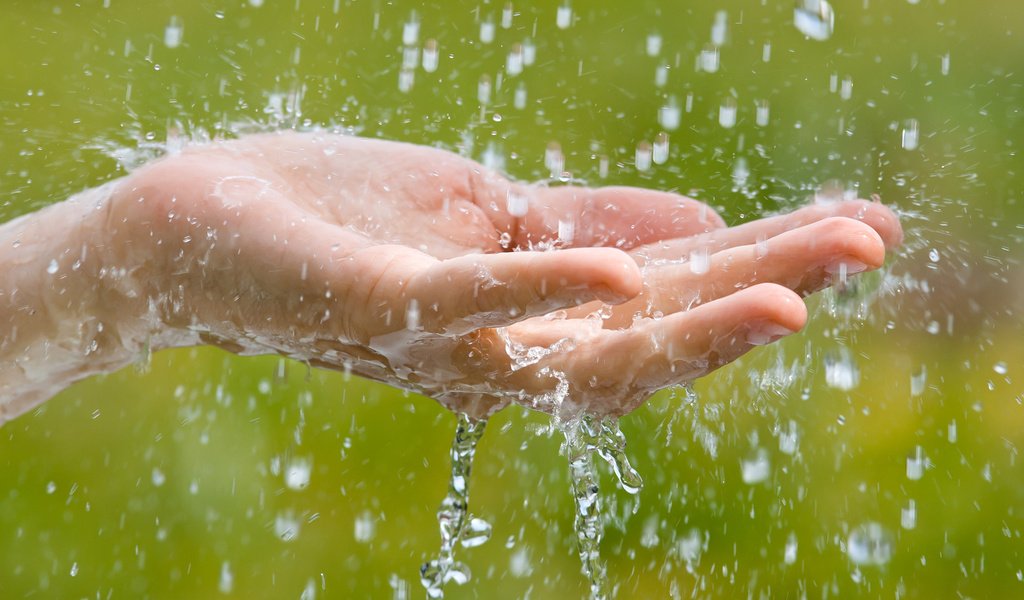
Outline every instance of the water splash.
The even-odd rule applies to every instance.
[[[582,415],[569,423],[564,427],[565,442],[563,449],[569,461],[571,486],[576,512],[574,522],[582,573],[588,578],[590,586],[590,597],[594,600],[599,600],[611,597],[606,568],[600,556],[600,543],[603,536],[603,523],[601,519],[601,501],[598,477],[593,458],[595,452],[609,464],[621,488],[629,494],[637,494],[643,486],[642,478],[630,463],[625,453],[626,440],[615,418],[607,417],[597,422],[592,415]]]
[[[438,557],[422,565],[420,572],[421,582],[430,598],[444,598],[443,586],[450,581],[462,585],[470,579],[469,569],[462,563],[454,560],[454,549],[457,542],[466,547],[475,547],[485,542],[491,536],[491,526],[487,521],[468,515],[468,484],[474,455],[485,428],[486,420],[475,420],[464,414],[460,414],[450,452],[451,460],[451,474],[448,491],[437,514],[441,538],[441,549]]]

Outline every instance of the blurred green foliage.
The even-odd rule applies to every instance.
[[[855,293],[810,300],[813,321],[807,331],[697,383],[698,400],[667,392],[623,420],[631,456],[647,483],[636,502],[604,478],[609,520],[603,550],[620,597],[1017,597],[1024,593],[1024,475],[1018,454],[1024,439],[1021,254],[1024,117],[1024,4],[991,0],[835,0],[836,32],[826,43],[807,40],[793,27],[791,2],[575,2],[572,27],[555,27],[556,2],[514,2],[514,25],[481,44],[480,21],[499,21],[504,2],[309,0],[4,0],[0,23],[0,219],[7,220],[124,173],[126,157],[148,156],[168,138],[232,136],[250,130],[323,127],[444,147],[480,159],[490,146],[514,178],[544,180],[543,150],[551,140],[560,143],[572,176],[590,184],[624,184],[678,190],[711,203],[732,223],[800,205],[824,180],[840,179],[863,196],[876,192],[903,213],[908,240],[883,277],[865,278]],[[208,348],[158,353],[148,366],[82,382],[0,430],[0,597],[296,598],[308,589],[318,598],[419,597],[418,566],[438,549],[435,511],[445,489],[454,418],[430,400],[274,357],[238,358]],[[470,510],[495,524],[490,543],[461,553],[474,578],[449,597],[554,598],[582,596],[565,461],[546,417],[511,408],[492,420],[478,453]],[[693,106],[672,136],[671,161],[644,174],[633,169],[634,148],[660,131],[657,112],[670,95]],[[401,94],[402,26],[415,13],[421,24],[417,48],[433,37],[441,49],[439,69],[431,75],[416,67],[413,89]],[[857,566],[846,552],[851,532],[866,523],[879,523],[892,538],[893,558],[884,566]],[[693,68],[721,10],[727,11],[728,35],[717,74]],[[514,78],[502,73],[508,51],[528,37],[536,46],[536,63]],[[760,452],[772,465],[764,483],[744,484],[741,464]],[[846,391],[826,383],[835,362],[858,372],[859,384]],[[289,464],[311,464],[309,486],[297,491],[284,484]],[[731,96],[740,110],[735,128],[718,124],[719,105]],[[918,149],[901,149],[901,132],[911,118],[921,126]],[[919,447],[928,464],[920,481],[907,479],[907,461]],[[483,74],[493,80],[492,102],[481,107],[476,89]],[[180,47],[165,45],[165,28],[173,21],[184,26]],[[754,125],[755,100],[770,102],[770,124]],[[849,100],[830,90],[831,79],[853,82]],[[521,82],[529,96],[524,110],[513,108],[513,91]],[[791,426],[799,439],[795,454],[779,448]],[[646,37],[662,36],[660,56],[645,55]],[[608,178],[598,179],[599,155],[612,159]],[[665,87],[654,85],[659,63],[669,68]],[[900,525],[912,500],[917,526]],[[796,555],[785,561],[788,540],[796,540]]]

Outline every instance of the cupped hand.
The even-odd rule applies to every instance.
[[[512,401],[550,412],[578,409],[622,415],[658,389],[697,378],[751,350],[801,328],[807,316],[801,297],[828,285],[835,277],[878,267],[902,236],[897,217],[881,204],[861,201],[816,206],[730,228],[707,205],[678,195],[631,188],[547,187],[515,183],[469,160],[438,149],[329,134],[280,133],[191,148],[140,169],[115,186],[107,218],[110,297],[125,305],[125,314],[148,324],[155,347],[209,342],[241,354],[278,353],[321,366],[348,371],[434,397],[452,409],[482,416]]]

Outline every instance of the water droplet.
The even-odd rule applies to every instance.
[[[71,567],[70,570],[69,575],[72,577],[76,577],[79,571],[79,567],[77,562],[74,562]]]
[[[536,47],[532,40],[528,38],[523,43],[523,51],[524,65],[529,66],[533,65],[536,59]]]
[[[852,355],[845,348],[838,352],[833,352],[826,355],[825,360],[825,373],[826,383],[830,387],[844,391],[853,390],[859,383],[859,369]]]
[[[635,166],[638,171],[643,172],[648,171],[651,167],[653,150],[651,144],[646,141],[642,141],[637,144],[635,152]]]
[[[780,452],[789,455],[795,454],[798,448],[799,442],[799,435],[797,429],[796,421],[790,420],[787,431],[780,432],[779,437],[779,448]]]
[[[520,44],[514,44],[506,60],[506,71],[509,75],[514,77],[522,73],[524,65],[524,57],[523,46]]]
[[[168,25],[166,26],[164,34],[164,42],[166,47],[171,48],[175,48],[179,47],[182,41],[183,33],[183,24],[180,18],[176,16],[172,16]]]
[[[940,252],[935,248],[931,248],[928,255],[930,260],[933,264],[939,262],[940,258]]]
[[[709,249],[706,247],[690,250],[688,263],[692,273],[696,275],[701,275],[707,273],[710,268],[710,258]]]
[[[646,40],[646,52],[648,56],[653,57],[657,56],[660,54],[662,47],[662,36],[658,33],[648,33]]]
[[[305,458],[293,458],[289,462],[284,471],[284,477],[286,486],[290,489],[298,491],[303,490],[309,485],[312,467],[311,462]]]
[[[514,14],[514,8],[512,3],[508,1],[503,8],[501,18],[501,28],[508,29],[512,27]]]
[[[795,532],[792,532],[788,535],[784,550],[784,564],[789,565],[794,564],[797,558],[798,542]]]
[[[407,93],[412,89],[415,78],[415,72],[411,69],[406,69],[404,68],[400,70],[399,75],[398,87],[400,92]]]
[[[698,70],[710,73],[715,73],[719,70],[720,64],[720,55],[718,46],[711,44],[707,44],[703,48],[698,58]]]
[[[225,561],[222,564],[218,585],[219,592],[223,594],[230,594],[233,590],[234,578],[229,562]]]
[[[911,375],[911,395],[915,397],[921,395],[925,389],[927,378],[927,369],[925,365],[921,365],[917,371]]]
[[[669,153],[669,138],[668,134],[664,132],[661,132],[656,135],[652,150],[652,159],[655,164],[663,164],[668,161]]]
[[[847,76],[842,79],[840,90],[840,98],[843,100],[850,100],[852,97],[853,85],[852,76]]]
[[[668,78],[669,66],[665,63],[661,63],[656,67],[655,74],[655,86],[659,88],[663,87],[667,84]]]
[[[601,179],[607,178],[609,171],[609,165],[610,163],[608,155],[600,155],[598,161],[599,161],[598,174]]]
[[[419,50],[416,46],[404,48],[402,54],[402,69],[415,69],[419,62]]]
[[[665,104],[659,108],[658,115],[658,123],[665,129],[669,131],[674,131],[680,126],[681,118],[681,109],[675,96],[670,96]]]
[[[941,74],[945,76],[949,74],[950,68],[950,55],[948,52],[941,56],[940,62],[940,66]]]
[[[523,217],[527,214],[529,207],[528,197],[510,190],[507,195],[506,203],[508,215],[519,218]]]
[[[996,363],[993,367],[993,369],[997,374],[1002,375],[1006,375],[1008,372],[1008,368],[1005,362],[1000,361]]]
[[[375,537],[376,529],[376,520],[372,514],[368,511],[363,511],[354,519],[354,531],[353,533],[355,541],[362,543],[368,543]]]
[[[162,470],[157,467],[153,467],[151,475],[151,480],[154,486],[159,487],[163,485],[166,481],[166,477]]]
[[[906,150],[914,150],[918,147],[919,137],[919,127],[917,119],[908,119],[904,124],[901,136],[901,145]]]
[[[767,480],[771,473],[771,463],[767,451],[762,448],[758,448],[753,456],[741,461],[741,475],[744,483],[750,485],[761,483]]]
[[[556,24],[559,29],[565,30],[571,26],[573,18],[571,3],[566,1],[557,8],[556,19]]]
[[[48,274],[54,275],[58,271],[59,267],[58,263],[56,259],[52,259],[49,264],[46,270]]]
[[[564,157],[560,145],[556,142],[552,141],[547,146],[545,150],[545,157],[544,162],[545,166],[550,172],[552,177],[558,177],[562,172],[564,168]]]
[[[914,454],[907,457],[906,464],[906,475],[908,479],[913,481],[920,480],[923,476],[926,465],[926,460],[923,454],[923,448],[919,445],[915,447]]]
[[[574,239],[575,224],[573,220],[569,219],[559,219],[558,224],[558,239],[560,243],[566,246],[571,245]]]
[[[766,63],[770,61],[771,58],[772,48],[770,40],[769,42],[765,42],[762,48],[762,61]]]
[[[514,98],[513,102],[514,106],[517,110],[521,110],[525,109],[527,102],[527,90],[524,83],[520,83],[517,87],[514,93]]]
[[[485,106],[490,103],[492,87],[491,78],[485,74],[480,77],[478,84],[478,93],[477,97],[480,104]]]
[[[292,541],[298,537],[300,530],[300,522],[291,511],[285,511],[275,516],[274,527],[274,531],[276,536],[283,541],[288,542]]]
[[[425,41],[422,57],[422,66],[425,72],[432,73],[437,70],[439,62],[439,51],[438,42],[432,38]]]
[[[916,505],[915,501],[911,499],[906,507],[901,509],[901,527],[904,529],[911,530],[915,528],[917,522]]]
[[[480,27],[480,41],[484,44],[491,44],[495,38],[496,28],[494,21],[488,18],[481,22]]]
[[[859,526],[852,530],[847,542],[847,555],[854,564],[866,566],[879,566],[887,564],[892,559],[893,547],[892,535],[882,526],[874,521]]]
[[[769,124],[770,116],[770,107],[767,100],[757,100],[755,103],[755,122],[758,127],[765,127]]]
[[[418,42],[420,27],[420,23],[418,17],[414,11],[408,21],[403,24],[402,37],[402,43],[406,46],[413,46]]]
[[[834,12],[832,6],[825,0],[797,0],[796,6],[794,10],[794,24],[798,30],[809,38],[820,41],[828,40],[834,32]]]
[[[719,122],[722,127],[727,128],[731,128],[735,126],[737,119],[737,104],[735,99],[731,97],[727,97],[720,106],[719,115]]]
[[[711,40],[714,45],[718,46],[722,46],[726,43],[728,31],[728,15],[726,11],[721,10],[716,12],[715,18],[711,30]]]

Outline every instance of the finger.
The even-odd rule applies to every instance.
[[[703,203],[677,194],[629,187],[608,187],[595,189],[575,186],[560,187],[529,187],[530,209],[521,220],[516,241],[524,246],[558,242],[568,246],[611,246],[627,249],[661,240],[695,235],[724,227],[725,223],[715,211]]]
[[[548,187],[517,184],[492,171],[478,165],[471,175],[474,202],[484,210],[501,231],[508,232],[517,248],[529,248],[558,244],[563,247],[607,246],[627,249],[661,240],[694,235],[726,226],[720,216],[706,204],[677,194],[630,187],[591,188],[578,186]]]
[[[559,379],[557,373],[569,382],[574,400],[600,412],[621,413],[633,408],[620,406],[621,399],[641,397],[660,388],[698,378],[738,358],[753,348],[776,340],[802,328],[808,315],[802,301],[792,290],[773,284],[760,284],[691,310],[674,314],[664,318],[646,320],[626,330],[606,330],[578,340],[572,351],[552,354],[549,358],[521,371],[516,383],[525,389],[541,393]],[[550,345],[554,342],[541,327],[526,331],[522,327],[515,333],[523,344]]]
[[[505,326],[530,317],[596,300],[616,305],[635,296],[643,289],[641,275],[634,261],[624,252],[608,248],[585,248],[546,252],[519,252],[465,256],[438,262],[412,277],[405,288],[403,296],[406,302],[417,301],[419,326],[428,331],[460,335],[479,328]]]
[[[644,271],[645,292],[636,298],[615,308],[605,323],[606,327],[619,328],[628,327],[636,315],[669,314],[722,298],[739,290],[761,283],[775,283],[786,287],[804,297],[825,287],[838,278],[878,268],[885,261],[885,248],[882,239],[869,225],[847,218],[833,217],[780,234],[762,243],[731,248],[716,253],[705,259],[694,257],[689,261],[649,267]],[[706,260],[708,264],[695,268],[693,260]]]
[[[860,221],[870,226],[881,238],[886,248],[891,249],[901,245],[903,234],[898,218],[892,210],[879,202],[858,200],[829,204],[817,204],[799,209],[789,214],[766,218],[688,238],[658,242],[635,249],[632,254],[641,263],[664,259],[676,259],[687,256],[691,251],[706,248],[711,252],[738,246],[755,244],[772,238],[782,233],[831,217],[844,217]]]

